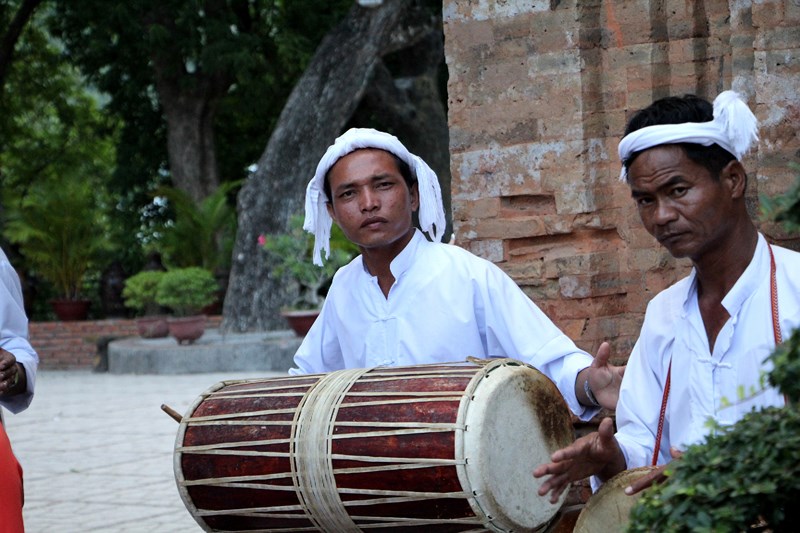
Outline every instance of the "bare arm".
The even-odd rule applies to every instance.
[[[614,436],[613,424],[611,418],[605,418],[601,423],[597,432],[582,437],[569,446],[553,453],[551,457],[551,463],[540,465],[534,470],[533,475],[538,478],[549,475],[538,491],[540,497],[551,493],[550,501],[555,503],[570,483],[583,479],[592,475],[597,475],[604,480],[609,479],[626,468],[624,456]]]
[[[608,363],[611,353],[610,345],[604,341],[600,346],[592,364],[578,373],[575,384],[575,392],[579,402],[584,405],[589,406],[595,405],[586,393],[586,383],[599,404],[606,409],[615,410],[618,400],[620,387],[626,366],[613,366]]]

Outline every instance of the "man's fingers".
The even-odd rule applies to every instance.
[[[565,476],[554,476],[544,482],[538,490],[538,496],[545,496],[549,493],[551,494],[550,499],[550,503],[556,503],[566,485]]]
[[[596,368],[606,366],[611,354],[611,350],[609,342],[603,342],[598,349],[591,366]]]
[[[610,417],[602,418],[600,425],[598,427],[598,432],[599,436],[602,440],[607,441],[614,437],[614,428],[612,419]]]
[[[665,479],[663,473],[665,468],[664,464],[651,472],[632,482],[630,486],[625,489],[625,493],[629,495],[633,495],[649,487],[655,483],[661,482]]]

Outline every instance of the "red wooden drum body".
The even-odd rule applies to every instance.
[[[182,420],[177,436],[174,464],[179,491],[190,513],[206,531],[368,531],[376,529],[396,531],[531,531],[543,526],[554,516],[564,499],[555,505],[535,493],[542,482],[531,475],[535,465],[548,461],[551,453],[574,440],[568,408],[553,382],[528,365],[509,359],[496,359],[484,364],[423,365],[410,367],[345,370],[326,374],[219,383],[200,396]]]

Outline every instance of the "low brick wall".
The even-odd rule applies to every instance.
[[[31,322],[28,327],[30,340],[40,359],[39,369],[81,369],[94,368],[98,364],[101,346],[111,340],[117,338],[138,335],[136,319],[106,319],[106,320]],[[217,328],[221,321],[221,315],[207,317],[207,328]]]

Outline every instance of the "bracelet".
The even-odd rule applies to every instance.
[[[14,376],[14,377],[10,385],[10,389],[12,389],[16,387],[19,382],[20,378],[20,371],[18,367],[17,366]],[[16,363],[14,366],[16,367]]]
[[[592,391],[589,385],[588,377],[584,382],[584,386],[583,386],[585,394],[590,402],[595,407],[601,407],[601,404],[597,400]]]

